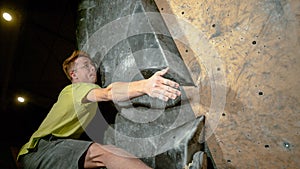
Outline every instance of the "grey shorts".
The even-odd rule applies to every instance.
[[[38,144],[36,148],[25,155],[21,156],[19,161],[24,169],[79,169],[83,168],[83,164],[84,156],[88,148],[92,143],[91,141],[87,141],[68,139],[58,139],[49,138],[45,139],[41,139]]]

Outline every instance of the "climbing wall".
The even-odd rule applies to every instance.
[[[156,0],[157,5],[174,39],[184,61],[187,66],[196,85],[195,87],[183,87],[196,115],[206,115],[206,139],[208,147],[217,168],[300,168],[300,85],[299,81],[300,67],[300,46],[299,42],[300,32],[300,1],[295,0],[177,0]]]

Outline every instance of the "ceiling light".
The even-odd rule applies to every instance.
[[[19,97],[17,98],[18,102],[22,102],[21,103],[25,102],[25,98],[23,97]]]
[[[5,11],[2,15],[5,20],[7,21],[11,21],[12,20],[12,16],[8,13],[6,12]]]

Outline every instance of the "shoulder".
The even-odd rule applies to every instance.
[[[100,88],[100,86],[96,84],[90,83],[74,83],[76,84],[72,84],[69,88],[70,89],[68,89],[71,94],[72,92],[73,97],[78,98],[83,98],[92,90],[98,88]]]
[[[74,95],[79,96],[87,94],[90,90],[97,88],[100,88],[100,86],[96,84],[90,83],[73,83],[75,84],[71,84],[64,87],[61,91],[59,95],[59,97],[73,97]]]
[[[100,88],[100,86],[96,84],[90,83],[73,83],[75,84],[71,84],[63,88],[62,92],[72,91],[76,90],[91,89],[96,88]]]
[[[69,86],[71,87],[68,87],[74,89],[72,90],[77,89],[87,89],[100,88],[100,86],[96,84],[92,83],[75,83]]]

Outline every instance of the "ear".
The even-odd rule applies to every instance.
[[[76,79],[77,77],[76,73],[74,72],[76,71],[72,71],[70,72],[70,76],[72,79]]]

